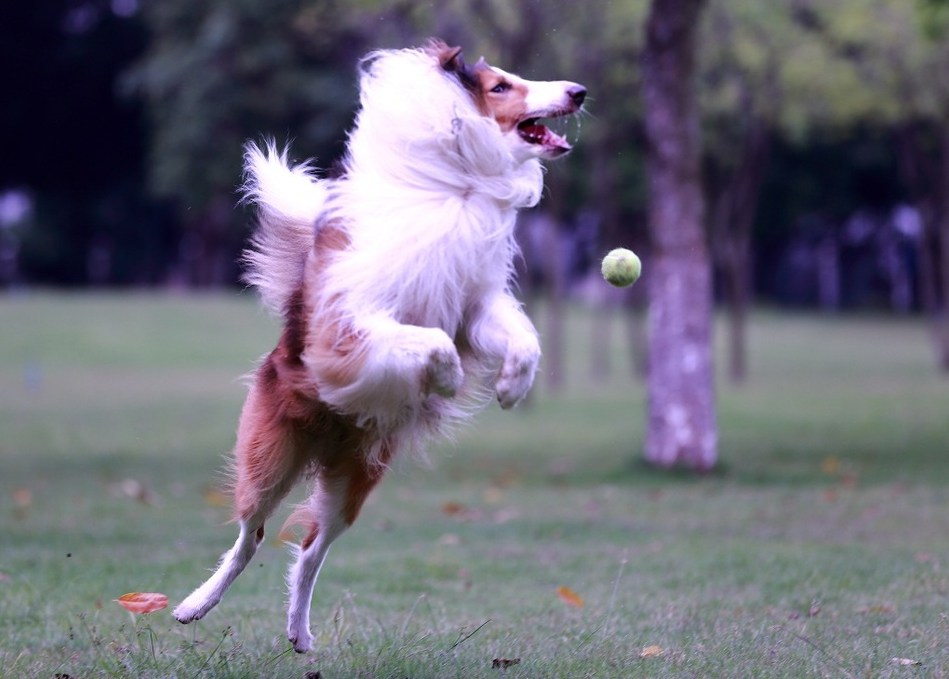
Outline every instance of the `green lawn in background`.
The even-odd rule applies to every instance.
[[[432,468],[399,464],[371,499],[357,525],[334,546],[317,586],[313,609],[314,652],[297,657],[284,638],[286,548],[274,539],[289,506],[274,519],[264,547],[218,608],[197,625],[179,626],[166,611],[133,617],[112,601],[130,590],[165,592],[174,605],[203,579],[237,534],[216,490],[245,391],[241,378],[272,345],[279,329],[248,294],[195,296],[27,294],[0,298],[0,677],[324,677],[934,677],[949,677],[949,378],[935,373],[924,325],[916,318],[754,314],[750,329],[750,381],[740,389],[719,381],[720,470],[705,478],[651,470],[640,463],[645,384],[633,375],[619,315],[594,330],[610,334],[610,377],[599,382],[590,376],[594,314],[578,306],[568,312],[566,383],[554,393],[542,373],[529,405],[507,414],[491,407],[450,444],[431,451]],[[569,604],[557,594],[563,585],[582,597],[583,607]],[[548,325],[541,305],[536,316],[542,332]]]

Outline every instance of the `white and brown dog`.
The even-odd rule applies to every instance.
[[[247,255],[248,281],[258,288],[265,303],[281,315],[285,324],[278,345],[257,368],[240,420],[234,456],[234,502],[241,533],[212,576],[174,609],[174,615],[182,624],[200,619],[212,609],[252,558],[264,536],[264,523],[301,476],[313,479],[313,495],[290,518],[307,529],[289,574],[288,638],[298,653],[310,649],[309,611],[314,583],[331,543],[354,522],[366,498],[397,454],[418,449],[495,395],[502,408],[512,408],[531,388],[540,353],[536,331],[510,292],[516,211],[539,202],[543,180],[540,159],[556,158],[571,149],[569,143],[537,121],[579,112],[587,91],[575,82],[530,82],[486,64],[465,65],[458,49],[434,40],[426,48],[374,52],[361,61],[360,108],[338,178],[318,179],[308,165],[289,166],[285,152],[247,145],[245,197],[258,205],[259,223]]]

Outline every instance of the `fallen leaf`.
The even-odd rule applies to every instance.
[[[582,597],[566,586],[558,586],[557,593],[561,600],[570,605],[580,608],[584,607],[585,603]]]
[[[487,488],[484,492],[484,498],[487,503],[492,504],[499,504],[503,499],[503,491],[499,488],[493,486]]]
[[[862,607],[856,610],[858,613],[867,614],[876,614],[874,615],[890,614],[894,612],[893,606],[882,604],[881,605],[877,605]]]
[[[228,507],[231,503],[230,497],[224,492],[217,488],[209,487],[204,490],[203,497],[206,504],[212,507]]]
[[[18,519],[25,519],[33,503],[33,495],[31,489],[22,488],[14,489],[14,516]]]
[[[904,666],[921,666],[923,663],[917,660],[905,658],[899,658],[895,657],[891,659],[891,663],[894,664]]]
[[[447,533],[442,535],[439,539],[438,544],[446,546],[456,546],[460,544],[460,538],[457,534],[453,533]]]
[[[661,657],[665,655],[665,650],[661,647],[657,645],[650,645],[643,648],[639,655],[640,658],[648,658]]]
[[[821,471],[827,474],[833,475],[840,471],[840,459],[831,455],[830,457],[826,457],[821,461],[820,466]]]
[[[136,592],[125,594],[115,601],[132,613],[138,613],[145,614],[166,608],[168,604],[168,598],[164,594],[156,593],[147,593]]]
[[[444,503],[441,509],[444,514],[454,516],[465,514],[467,510],[462,504],[454,501],[449,501]]]
[[[155,505],[157,499],[155,495],[145,484],[138,480],[133,478],[126,478],[119,482],[111,484],[109,487],[111,495],[115,497],[132,499],[149,506]]]
[[[492,669],[505,669],[510,667],[522,663],[520,658],[511,659],[499,658],[495,658],[492,662]]]

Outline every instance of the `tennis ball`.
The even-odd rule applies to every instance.
[[[638,256],[629,249],[617,248],[611,251],[602,259],[601,272],[605,280],[615,287],[621,288],[631,286],[641,275],[641,262]]]

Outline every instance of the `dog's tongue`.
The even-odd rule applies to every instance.
[[[531,122],[517,127],[522,138],[529,143],[541,145],[548,148],[559,148],[567,151],[573,147],[562,137],[554,133],[544,125],[535,122]]]

